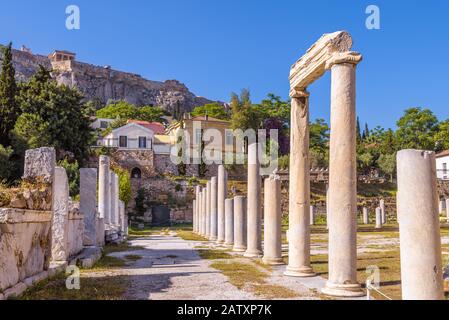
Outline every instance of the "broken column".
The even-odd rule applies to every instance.
[[[246,257],[261,257],[262,253],[261,238],[261,204],[260,196],[261,192],[260,183],[260,172],[258,154],[258,150],[260,150],[260,143],[251,143],[248,148],[248,158],[247,197],[247,250],[244,255]]]
[[[397,179],[398,183],[397,202],[399,221],[402,298],[406,300],[440,300],[444,298],[443,287],[440,229],[438,207],[435,153],[430,151],[410,150],[402,150],[397,153]]]
[[[196,201],[198,200],[194,199],[193,198],[192,205],[192,220],[193,228],[192,230],[195,234],[196,232],[196,219],[197,221],[196,214]]]
[[[201,188],[200,186],[196,186],[195,191],[196,196],[195,219],[195,225],[194,223],[195,229],[195,233],[199,234],[200,219],[201,205],[200,196]]]
[[[362,210],[363,218],[363,223],[365,224],[369,224],[369,213],[367,208],[365,207],[364,206]]]
[[[283,264],[282,255],[282,241],[281,230],[282,226],[281,217],[282,213],[281,206],[281,191],[280,176],[274,174],[265,179],[264,188],[264,250],[263,263],[270,265],[278,265]]]
[[[242,196],[236,196],[234,199],[234,242],[233,251],[238,252],[245,252],[247,248],[247,237],[246,232],[247,228],[246,209],[247,211],[246,204],[246,197]]]
[[[446,208],[445,210],[446,204],[444,200],[440,200],[438,201],[439,203],[439,212],[440,214],[446,212]]]
[[[110,194],[111,196],[110,189],[110,160],[108,156],[103,156],[103,155],[99,157],[99,180],[98,203],[98,209],[100,217],[104,219],[104,224],[107,225],[111,224],[110,217],[110,209],[111,205]]]
[[[357,181],[356,150],[356,99],[355,95],[356,77],[356,65],[362,58],[360,54],[352,52],[335,53],[326,64],[326,69],[331,71],[331,122],[329,183],[330,193],[329,205],[331,209],[329,229],[329,278],[322,293],[333,296],[351,297],[364,296],[365,294],[357,280],[357,246],[356,242],[357,224],[357,190],[356,185]]]
[[[218,176],[217,207],[217,221],[218,224],[217,229],[217,243],[224,243],[225,239],[225,212],[224,208],[225,200],[227,196],[227,173],[223,164],[218,167]]]
[[[382,223],[382,209],[379,207],[377,207],[375,211],[376,217],[376,223],[375,228],[377,229],[381,229],[383,224]]]
[[[120,200],[119,203],[119,211],[120,215],[119,216],[119,220],[120,230],[122,237],[125,237],[126,235],[125,216],[125,204],[124,202]]]
[[[210,232],[210,240],[215,241],[217,240],[218,225],[217,208],[217,177],[212,177],[211,180],[211,211]]]
[[[84,228],[83,245],[88,246],[97,246],[97,177],[97,169],[93,168],[80,168],[80,211],[84,216]]]
[[[69,258],[68,245],[68,221],[69,189],[68,178],[65,169],[61,167],[55,167],[54,183],[53,190],[53,210],[52,233],[52,253],[51,260],[57,262],[64,262]]]
[[[289,252],[288,265],[285,272],[286,276],[306,277],[310,277],[315,275],[311,266],[310,259],[310,174],[309,151],[309,94],[306,90],[300,91],[296,90],[292,90],[290,94],[291,98],[291,124],[290,145],[291,151],[290,155],[289,176],[289,227],[288,234]]]
[[[233,230],[234,226],[234,216],[233,199],[226,199],[225,202],[225,242],[224,244],[229,246],[233,246],[234,242],[234,234]]]
[[[310,208],[310,224],[312,227],[315,223],[315,206],[311,205]]]
[[[386,224],[387,220],[386,215],[385,200],[381,198],[379,206],[381,210],[382,224]]]

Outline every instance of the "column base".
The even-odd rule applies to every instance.
[[[365,291],[361,288],[361,285],[357,283],[355,284],[337,284],[331,283],[328,281],[325,286],[321,291],[321,293],[329,296],[340,297],[346,297],[350,298],[361,297],[367,296],[366,295]]]
[[[248,250],[244,253],[244,257],[251,258],[262,258],[263,254],[262,255],[262,251],[258,250],[254,251],[248,251]]]
[[[284,265],[285,263],[282,258],[265,258],[265,256],[262,260],[263,263],[269,265]]]
[[[221,239],[217,239],[216,243],[219,244],[224,244],[225,242],[225,241]]]
[[[225,241],[224,245],[229,247],[233,247],[234,244],[232,243],[226,243]]]
[[[307,266],[296,268],[288,266],[286,269],[286,271],[284,273],[285,276],[296,277],[315,277],[316,275],[312,268]]]
[[[232,250],[234,252],[246,252],[247,248],[242,246],[243,247],[235,246],[234,246]]]

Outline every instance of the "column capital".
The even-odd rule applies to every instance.
[[[305,88],[303,89],[298,89],[292,88],[289,94],[291,98],[307,98],[311,95],[310,94]]]
[[[351,51],[347,51],[349,52],[338,52],[333,54],[333,55],[326,63],[325,70],[330,70],[334,64],[342,64],[347,63],[356,65],[360,62],[361,62],[363,57],[360,53]]]

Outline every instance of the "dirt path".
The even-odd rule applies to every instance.
[[[222,300],[233,299],[244,300],[258,298],[249,293],[241,291],[229,283],[226,277],[216,270],[209,267],[210,262],[200,258],[194,247],[199,243],[182,240],[173,234],[167,235],[153,235],[129,241],[132,246],[144,247],[144,249],[130,251],[111,253],[110,256],[121,258],[128,256],[135,256],[137,260],[128,263],[126,268],[116,270],[115,275],[121,275],[130,276],[130,283],[126,295],[127,299],[150,300],[178,300],[182,299],[191,300]]]

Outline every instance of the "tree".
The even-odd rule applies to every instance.
[[[214,118],[224,120],[228,120],[229,116],[224,108],[222,104],[216,103],[210,103],[212,104],[208,104],[201,106],[197,107],[192,111],[191,115],[194,117],[199,116],[203,116],[207,115]]]
[[[365,153],[358,155],[357,159],[359,167],[360,170],[365,173],[371,168],[373,164],[374,158],[372,154],[368,152],[365,152]]]
[[[96,116],[99,118],[114,119],[131,120],[138,120],[152,122],[157,122],[164,123],[165,120],[161,118],[165,115],[163,108],[157,107],[148,106],[138,107],[132,104],[125,101],[117,101],[119,102],[112,103],[103,108],[96,111]]]
[[[262,127],[262,123],[263,119],[262,114],[257,107],[252,105],[250,98],[250,94],[247,89],[243,89],[239,97],[237,94],[233,93],[231,96],[231,109],[232,113],[231,120],[231,128],[235,130],[240,129],[244,131],[248,129],[252,129],[256,131]]]
[[[398,143],[398,147],[401,149],[413,149],[434,150],[435,148],[434,136],[438,128],[438,121],[434,114],[429,109],[413,108],[405,110],[404,116],[399,119],[397,123],[398,130],[396,132],[396,139]]]
[[[120,101],[115,103],[107,105],[107,106],[101,109],[96,112],[96,116],[99,118],[114,119],[119,118],[128,120],[129,119],[133,119],[138,120],[138,110],[134,105],[124,101]]]
[[[20,112],[19,108],[16,102],[17,88],[15,77],[15,70],[13,66],[12,55],[12,43],[8,43],[10,44],[4,49],[3,56],[2,68],[0,76],[0,145],[9,146],[10,142],[9,133],[14,127],[15,123]]]
[[[17,140],[22,140],[30,146],[36,147],[49,146],[55,147],[59,154],[71,153],[81,166],[89,153],[89,148],[92,144],[94,140],[93,132],[90,126],[91,109],[82,103],[83,97],[79,91],[70,88],[64,85],[59,85],[52,79],[48,70],[41,66],[38,71],[27,84],[20,84],[20,92],[16,100],[20,105],[21,110],[25,115],[18,121],[13,134]],[[34,131],[32,126],[35,126]]]
[[[143,188],[139,188],[137,191],[137,195],[135,198],[135,211],[138,216],[143,216],[146,211],[147,207],[147,193],[145,189]]]
[[[130,201],[132,196],[131,181],[130,173],[125,169],[119,166],[115,165],[113,166],[112,167],[112,171],[116,173],[118,175],[119,183],[119,199],[125,203],[125,207]]]
[[[77,161],[70,162],[67,158],[64,159],[58,162],[58,166],[62,167],[66,170],[67,176],[69,183],[69,193],[71,197],[75,197],[79,195],[80,175],[79,170],[79,166]]]
[[[360,143],[362,139],[362,137],[360,125],[359,117],[357,117],[356,128],[356,135],[357,143]]]
[[[445,150],[449,149],[449,119],[439,123],[437,132],[436,133],[434,137],[434,141],[437,149],[438,151]]]
[[[393,182],[393,176],[396,169],[396,154],[395,153],[391,154],[381,154],[377,162],[379,167],[384,173],[389,175],[390,177],[390,181]]]
[[[0,144],[0,184],[5,180],[9,180],[12,174],[12,170],[11,165],[10,158],[13,153],[13,151],[11,147],[9,147],[5,148],[4,146]]]

